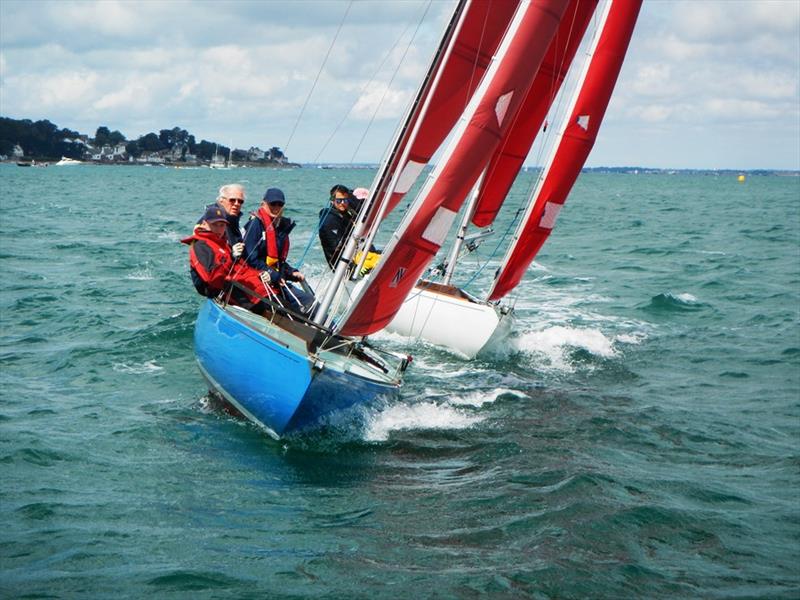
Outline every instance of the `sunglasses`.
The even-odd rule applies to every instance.
[[[240,198],[227,198],[227,200],[234,204],[238,204],[243,205],[244,201],[244,199]]]
[[[285,203],[283,202],[277,201],[279,202],[269,202],[268,205],[274,207],[280,207],[284,206]]]

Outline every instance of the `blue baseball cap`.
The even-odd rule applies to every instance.
[[[271,204],[285,204],[285,198],[284,194],[281,189],[275,188],[268,188],[265,193],[262,201]]]
[[[207,207],[207,208],[203,215],[202,220],[211,223],[217,221],[222,221],[227,222],[227,215],[223,209],[218,205],[214,204]]]

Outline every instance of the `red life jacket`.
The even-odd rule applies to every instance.
[[[267,255],[264,260],[269,266],[274,268],[277,263],[284,263],[288,255],[290,243],[288,235],[284,237],[284,242],[281,248],[278,247],[277,233],[273,225],[273,218],[269,213],[266,207],[262,206],[257,210],[257,215],[262,224],[264,231],[266,251]]]
[[[225,280],[233,261],[228,244],[226,239],[218,236],[206,229],[196,228],[191,236],[180,241],[190,246],[190,266],[213,293],[219,292],[224,286]],[[212,264],[208,265],[201,261],[195,251],[195,244],[198,240],[204,242],[211,250],[213,254]]]
[[[190,265],[213,295],[222,290],[228,281],[237,281],[249,289],[264,295],[264,285],[261,281],[259,272],[241,259],[234,264],[227,238],[218,236],[208,230],[196,228],[191,236],[180,241],[190,246]],[[201,241],[209,247],[213,254],[212,265],[207,265],[202,262],[196,253],[195,246],[197,241]],[[257,303],[259,298],[251,297],[252,303]]]

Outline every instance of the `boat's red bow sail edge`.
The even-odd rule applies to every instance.
[[[488,297],[490,301],[498,300],[515,288],[554,227],[556,218],[568,196],[593,146],[623,63],[643,0],[611,0],[603,16],[601,29],[594,41],[594,46],[577,88],[568,119],[560,134],[560,139],[545,166],[540,180],[532,195],[529,207],[502,264]]]
[[[380,262],[350,309],[343,317],[340,332],[345,335],[362,336],[380,330],[390,322],[430,261],[444,242],[453,220],[464,200],[516,118],[566,10],[569,0],[536,0],[521,2],[494,59],[458,125],[442,159],[425,185],[386,249]]]

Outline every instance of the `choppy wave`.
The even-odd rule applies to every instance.
[[[112,367],[115,371],[128,374],[159,374],[164,371],[164,367],[157,365],[155,360],[150,360],[143,363],[127,364],[129,363],[113,363]]]
[[[693,295],[689,293],[679,293],[665,292],[652,297],[648,305],[642,307],[649,312],[658,313],[669,313],[694,312],[703,309],[706,305],[701,302]]]
[[[143,269],[140,269],[133,272],[126,276],[125,278],[131,280],[150,281],[154,279],[154,276],[151,270],[147,268]]]
[[[403,430],[453,430],[469,428],[481,422],[486,417],[462,410],[447,403],[429,402],[414,404],[396,403],[368,417],[363,435],[365,440],[373,442],[387,440],[392,432]]]
[[[497,388],[490,390],[469,392],[463,395],[451,397],[450,402],[455,405],[461,405],[475,407],[480,407],[486,404],[494,403],[500,397],[504,395],[510,395],[519,398],[526,398],[527,394],[516,390],[505,388]]]
[[[617,354],[613,341],[598,329],[586,329],[563,326],[554,326],[538,331],[529,331],[512,340],[519,351],[544,356],[546,360],[541,366],[564,371],[573,371],[575,367],[574,363],[570,358],[570,353],[577,349],[584,350],[592,355],[602,358],[614,358]]]

